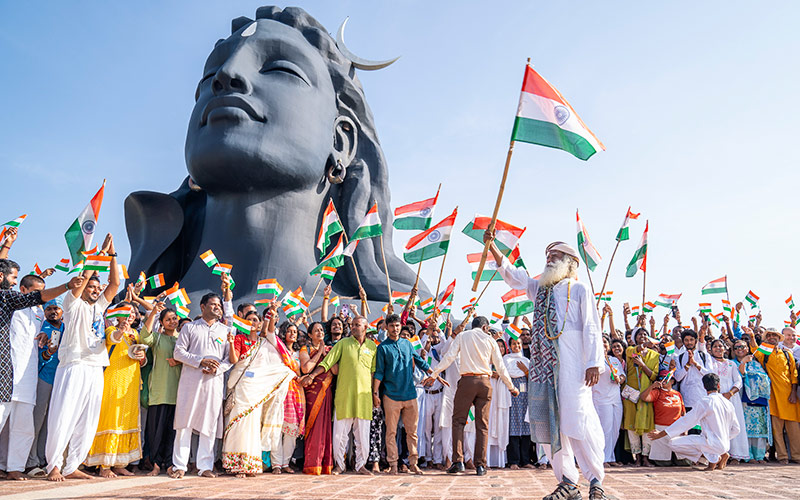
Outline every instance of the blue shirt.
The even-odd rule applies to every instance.
[[[42,348],[39,348],[38,369],[40,379],[52,385],[54,381],[55,373],[59,362],[57,350],[46,362],[41,355],[48,349],[48,345]],[[52,333],[54,331],[64,332],[64,323],[62,322],[59,328],[55,327],[46,320],[42,324],[41,332],[46,333],[49,339],[51,339]]]
[[[401,338],[395,341],[388,338],[378,346],[376,356],[376,370],[374,374],[375,379],[382,381],[385,396],[395,401],[408,401],[417,398],[413,374],[415,365],[426,373],[430,370],[429,366],[415,351],[410,341]]]

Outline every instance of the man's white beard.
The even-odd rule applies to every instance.
[[[564,257],[562,260],[549,263],[547,263],[538,281],[539,281],[540,286],[550,286],[555,284],[566,278],[570,277],[573,274],[572,261],[571,257]]]

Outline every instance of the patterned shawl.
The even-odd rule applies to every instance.
[[[284,404],[284,422],[282,432],[290,436],[297,437],[304,435],[305,431],[305,398],[302,386],[298,382],[298,378],[293,378],[290,384],[288,392]],[[298,377],[301,376],[299,362],[293,358],[291,354],[281,339],[276,336],[277,349],[284,364],[293,371]]]
[[[561,449],[558,399],[557,395],[558,373],[558,341],[549,339],[547,335],[554,336],[557,331],[557,317],[554,300],[551,298],[553,286],[539,288],[536,298],[531,332],[532,340],[530,347],[531,359],[529,375],[530,381],[528,389],[529,395],[529,415],[532,441],[541,444],[551,443],[552,453],[555,453]]]

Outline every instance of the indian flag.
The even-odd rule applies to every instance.
[[[431,314],[434,310],[434,302],[432,297],[429,298],[424,300],[422,300],[419,304],[419,306],[424,313],[427,314]]]
[[[377,203],[374,203],[364,218],[351,237],[350,241],[344,251],[344,255],[348,256],[352,256],[358,244],[359,240],[382,236],[382,226],[378,211]]]
[[[601,257],[599,253],[592,243],[587,231],[581,220],[578,212],[576,210],[577,228],[577,241],[579,254],[590,271],[593,271],[601,261]]]
[[[265,279],[259,281],[257,285],[257,294],[267,294],[271,295],[275,297],[279,296],[283,291],[283,287],[278,283],[276,279]]]
[[[505,311],[505,315],[510,318],[525,315],[534,312],[534,303],[528,298],[525,290],[512,290],[502,296],[501,297]]]
[[[167,297],[170,302],[175,305],[186,306],[190,303],[188,296],[186,293],[185,289],[179,287],[178,281],[173,286],[173,287],[165,291]]]
[[[564,150],[585,161],[599,150],[606,150],[603,145],[586,126],[563,96],[531,67],[527,64],[511,140],[536,144]]]
[[[140,273],[135,284],[135,285],[139,285],[139,284],[144,282],[147,281],[147,278],[144,272],[142,271],[140,271]]]
[[[757,307],[757,305],[759,298],[751,289],[746,296],[745,299],[750,303],[752,307]]]
[[[673,378],[676,371],[676,368],[674,368],[668,372],[666,376],[662,379],[662,383],[666,385]],[[674,353],[675,349],[674,348],[674,342],[672,351]],[[669,352],[668,350],[668,354],[673,354]]]
[[[288,318],[289,317],[299,315],[305,312],[308,308],[309,304],[304,298],[300,298],[297,306],[292,307],[288,308],[284,307],[284,311]]]
[[[81,252],[89,248],[92,242],[102,203],[104,194],[105,180],[101,187],[81,213],[71,225],[65,233],[65,239],[70,252],[73,264],[75,264],[82,259]]]
[[[335,308],[339,306],[340,304],[340,297],[338,296],[333,296],[329,301],[329,306]]]
[[[630,206],[629,206],[625,217],[621,227],[618,232],[616,239],[619,242],[624,241],[629,239],[629,223],[631,219],[638,219],[641,213],[633,213]]]
[[[54,266],[54,269],[65,272],[69,272],[69,265],[70,261],[68,257],[64,259],[60,259],[59,263]]]
[[[421,350],[422,349],[422,345],[420,340],[418,336],[414,335],[409,338],[409,340],[411,343],[413,348],[417,351]]]
[[[200,255],[201,260],[208,266],[206,267],[212,268],[220,262],[218,260],[213,253],[210,249]]]
[[[445,303],[453,300],[454,289],[456,285],[456,279],[454,279],[446,288],[440,295],[437,299],[437,307],[441,307]]]
[[[502,320],[504,316],[503,315],[498,313],[492,312],[491,315],[490,324],[495,324],[501,321],[503,321]]]
[[[511,338],[515,340],[518,340],[521,334],[521,329],[516,325],[512,323],[509,323],[509,324],[505,330],[505,333]]]
[[[392,304],[399,304],[405,306],[408,302],[410,296],[410,292],[404,292],[392,291]],[[419,297],[415,297],[415,304],[418,305],[420,304]]]
[[[434,211],[438,200],[439,188],[435,196],[431,198],[399,207],[395,209],[394,216],[393,227],[402,230],[427,230],[431,224]]]
[[[332,201],[329,198],[329,202],[323,214],[320,230],[316,246],[319,250],[321,254],[324,254],[330,243],[331,238],[336,234],[343,231],[343,227]]]
[[[304,295],[302,291],[302,287],[298,287],[298,289],[291,291],[284,297],[283,302],[285,304],[293,307],[297,307],[304,298]]]
[[[502,276],[497,272],[498,266],[492,253],[488,253],[486,262],[479,281],[485,282],[488,281],[503,281]],[[482,255],[481,253],[474,253],[472,254],[467,254],[466,258],[472,269],[472,279],[475,280]],[[519,246],[517,246],[509,256],[509,260],[515,267],[525,269],[524,261],[519,256]]]
[[[659,295],[655,302],[655,305],[664,307],[669,308],[676,304],[682,294],[676,294],[672,295],[666,294],[659,294]]]
[[[187,318],[189,318],[190,314],[190,311],[188,307],[181,306],[177,306],[176,309],[176,313],[178,317],[182,319]]]
[[[27,215],[28,214],[24,214],[14,219],[9,221],[3,224],[4,226],[15,227],[19,227],[24,220],[26,219]]]
[[[463,313],[467,313],[470,309],[477,307],[477,297],[474,297],[470,299],[469,303],[463,306],[462,307],[462,311]]]
[[[725,299],[722,299],[722,305],[723,311],[729,313],[730,315],[732,308],[731,310],[731,305],[729,301]]]
[[[449,216],[434,226],[411,238],[405,247],[406,250],[403,256],[405,261],[410,264],[414,264],[440,256],[445,255],[449,246],[450,238],[453,227],[457,214],[457,207]]]
[[[84,265],[84,270],[88,270],[102,272],[106,272],[110,271],[110,266],[112,257],[108,256],[94,255],[92,256],[86,257]]]
[[[649,228],[649,221],[648,221],[644,230],[640,244],[627,267],[626,273],[626,277],[633,277],[639,269],[646,272],[647,251],[647,236]]]
[[[93,248],[89,249],[90,250],[81,251],[81,255],[85,257],[87,256],[94,255],[98,254],[98,246],[96,243]]]
[[[646,313],[652,313],[656,306],[653,302],[647,302],[643,304],[643,312]]]
[[[703,286],[701,290],[701,294],[704,295],[720,293],[727,293],[727,276],[720,278],[712,281]]]
[[[631,316],[638,316],[640,313],[640,307],[638,306],[632,306],[631,309]]]
[[[475,420],[475,417],[473,409],[475,407],[471,407],[468,412],[467,421],[467,423],[471,422]]]
[[[223,263],[219,263],[214,266],[212,270],[212,274],[219,275],[226,274],[230,275],[232,271],[232,265]]]
[[[112,308],[108,309],[106,313],[106,317],[110,319],[111,318],[126,318],[130,317],[131,313],[130,307],[126,306],[120,306],[122,307]]]
[[[343,235],[340,235],[338,242],[328,255],[323,258],[319,265],[310,271],[310,275],[317,275],[322,273],[322,269],[326,267],[331,268],[337,268],[342,266],[344,262],[344,258],[343,251],[344,247],[343,242]]]
[[[39,263],[35,263],[34,267],[30,274],[34,275],[38,275],[37,276],[42,274],[42,271],[38,264]]]
[[[251,331],[252,326],[252,322],[244,319],[237,315],[233,315],[233,327],[242,333],[248,335]]]
[[[676,350],[674,341],[669,341],[665,342],[666,355],[670,355],[674,354]]]
[[[519,240],[526,230],[526,228],[520,228],[511,224],[502,221],[498,219],[495,223],[495,227],[496,235],[495,242],[499,250],[506,256],[510,256],[517,247]],[[488,217],[476,214],[474,219],[461,231],[472,239],[483,244],[483,237],[485,232],[491,223],[491,217]]]
[[[127,268],[124,264],[119,264],[117,265],[119,274],[123,279],[128,280],[129,276]]]
[[[613,299],[612,298],[614,292],[612,291],[605,291],[601,293],[595,293],[595,300],[609,302]]]
[[[321,278],[323,278],[329,281],[333,280],[337,271],[336,267],[324,266],[319,269],[319,274],[321,274]],[[345,255],[347,249],[345,247]]]
[[[795,305],[793,301],[792,295],[790,295],[789,298],[788,297],[785,301],[791,312],[794,309]]]
[[[451,313],[453,301],[451,300],[442,306],[440,311],[442,315],[448,315]]]
[[[159,288],[165,286],[165,278],[163,273],[159,273],[146,279],[150,288],[154,289]]]
[[[775,347],[776,346],[769,344],[764,343],[760,344],[756,352],[759,352],[765,355],[768,355],[772,353]]]
[[[700,313],[710,314],[712,311],[712,304],[710,303],[699,303],[699,309]]]
[[[84,267],[84,262],[85,261],[81,260],[67,273],[70,274],[77,272],[79,273],[83,271]]]

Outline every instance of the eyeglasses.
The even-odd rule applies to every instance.
[[[743,345],[737,345],[739,346],[734,346],[734,349],[745,349],[748,347]]]

